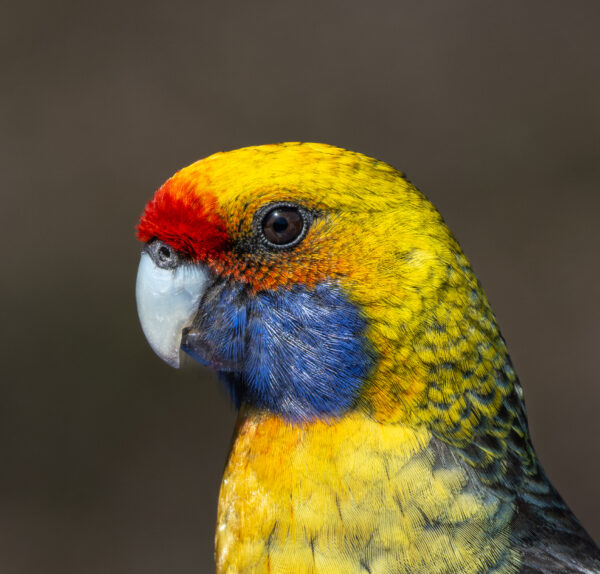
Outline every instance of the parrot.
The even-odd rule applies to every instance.
[[[174,368],[180,366],[180,351],[216,372],[237,410],[237,422],[220,489],[216,519],[215,558],[217,574],[354,574],[600,573],[600,551],[550,482],[532,447],[521,386],[494,314],[470,263],[437,209],[401,172],[375,158],[325,144],[289,142],[219,152],[184,168],[167,180],[146,205],[137,227],[137,237],[143,244],[136,284],[137,310],[145,337],[156,354]]]

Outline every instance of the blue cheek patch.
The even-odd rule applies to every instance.
[[[232,285],[222,286],[214,296],[210,296],[203,302],[197,326],[204,339],[202,352],[183,348],[202,363],[209,362],[220,371],[220,375],[229,387],[236,404],[247,403],[295,420],[306,420],[324,416],[335,416],[352,408],[375,361],[374,352],[365,335],[366,321],[337,285],[324,283],[311,290],[301,286],[249,295],[240,287]]]

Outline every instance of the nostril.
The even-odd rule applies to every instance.
[[[171,255],[171,251],[168,247],[163,245],[159,248],[158,253],[162,260],[166,260],[170,259]]]
[[[157,239],[154,239],[147,243],[145,249],[157,266],[163,269],[174,269],[181,263],[181,259],[177,251],[175,250],[169,245]]]

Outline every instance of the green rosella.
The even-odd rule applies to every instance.
[[[490,306],[462,250],[431,203],[395,169],[370,157],[325,145],[289,143],[219,153],[183,169],[166,182],[147,205],[137,231],[144,244],[137,282],[138,308],[144,332],[157,354],[177,367],[180,349],[218,372],[240,412],[219,498],[216,555],[218,573],[368,573],[372,574],[579,573],[600,572],[600,552],[544,474],[530,441],[521,387]]]

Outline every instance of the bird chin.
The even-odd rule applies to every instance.
[[[220,372],[239,372],[242,368],[242,361],[227,359],[220,357],[218,352],[210,346],[201,332],[195,331],[191,328],[187,328],[183,330],[181,342],[181,350],[200,364]]]

